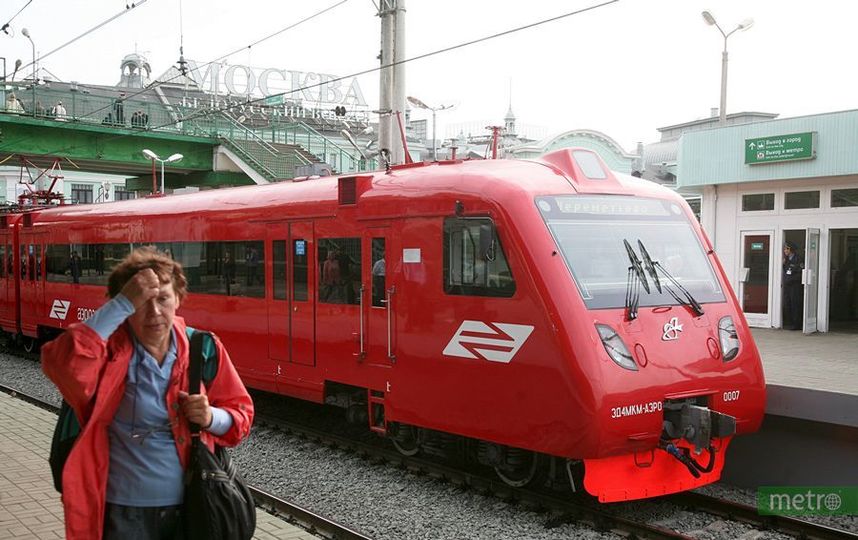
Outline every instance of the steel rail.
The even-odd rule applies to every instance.
[[[858,533],[835,528],[790,516],[776,515],[760,515],[757,507],[738,502],[723,499],[695,492],[688,492],[670,496],[669,500],[676,504],[687,506],[733,520],[744,522],[752,525],[756,528],[765,530],[772,529],[799,538],[811,540],[841,540],[845,539],[858,540]]]

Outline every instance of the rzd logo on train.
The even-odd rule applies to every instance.
[[[534,328],[533,326],[493,322],[493,323],[465,320],[445,348],[443,352],[444,355],[475,359],[482,359],[494,362],[509,363],[528,338]]]
[[[70,305],[70,301],[62,300],[58,300],[53,301],[49,317],[61,320],[65,320],[67,316],[69,309]]]

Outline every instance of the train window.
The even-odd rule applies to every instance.
[[[261,298],[265,295],[264,285],[265,281],[263,258],[264,249],[262,241],[241,241],[239,242],[187,242],[158,245],[159,248],[181,263],[186,272],[190,291],[199,293]]]
[[[386,275],[385,244],[385,238],[372,238],[372,265],[371,269],[372,281],[372,305],[375,307],[385,307],[386,288],[385,273]]]
[[[361,245],[360,238],[329,238],[318,240],[318,251],[320,274],[319,301],[323,303],[346,304],[359,304],[360,300],[359,295],[361,284]]]
[[[0,278],[6,278],[6,243],[0,245]]]
[[[52,282],[71,282],[78,283],[81,275],[81,261],[79,251],[72,251],[70,246],[66,244],[57,244],[55,245],[47,245],[45,258],[46,262],[47,281]],[[72,256],[73,252],[75,258],[74,265],[72,261]]]
[[[298,301],[307,301],[309,296],[308,293],[308,264],[307,241],[303,239],[295,239],[293,242],[293,300]]]
[[[515,292],[516,286],[495,228],[490,218],[446,218],[444,225],[444,289],[447,294],[502,297],[511,297]]]
[[[273,298],[277,300],[286,300],[286,240],[275,240],[273,244]]]
[[[116,244],[72,244],[68,247],[68,251],[62,250],[66,260],[65,277],[63,281],[70,283],[78,283],[90,285],[107,285],[112,268],[126,257],[132,249],[132,243],[118,243]],[[55,271],[54,276],[58,281],[59,277]],[[73,263],[71,258],[74,254],[74,259]]]

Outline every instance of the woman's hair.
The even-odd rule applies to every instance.
[[[152,246],[144,246],[134,250],[123,260],[115,266],[109,277],[108,286],[108,296],[111,298],[115,297],[135,274],[144,269],[151,268],[158,277],[160,282],[164,284],[172,282],[175,294],[181,303],[187,294],[187,280],[184,274],[181,264],[173,260],[165,253]]]

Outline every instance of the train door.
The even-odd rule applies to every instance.
[[[771,303],[771,290],[772,262],[771,249],[773,233],[769,231],[741,231],[742,254],[741,258],[740,287],[740,299],[742,307],[749,325],[759,327],[771,327],[772,314]]]
[[[12,250],[11,229],[6,229],[0,235],[0,328],[9,332],[16,332],[15,299],[15,293],[14,289],[15,285],[13,266],[11,259],[13,255]],[[11,260],[7,263],[7,257]]]
[[[803,334],[817,333],[818,291],[819,251],[820,230],[817,228],[809,228],[806,232],[805,268],[803,272],[802,281],[804,285],[804,293]]]
[[[289,308],[287,296],[287,241],[288,227],[284,224],[270,224],[267,229],[267,251],[273,255],[266,258],[266,263],[271,265],[270,270],[266,271],[266,276],[270,276],[271,284],[266,287],[270,293],[267,297],[268,327],[268,354],[278,373],[281,365],[289,361]]]
[[[389,227],[371,227],[365,232],[363,241],[364,245],[363,306],[362,317],[365,317],[365,327],[362,340],[363,352],[366,362],[371,364],[390,365],[395,361],[394,316],[396,303],[395,298],[396,292],[393,286],[390,272],[393,268],[390,255],[393,251]]]
[[[44,313],[44,281],[43,246],[38,235],[22,235],[20,248],[21,280],[21,294],[22,332],[25,336],[36,337],[39,319]]]
[[[316,276],[314,252],[315,248],[313,222],[290,222],[289,229],[288,281],[289,279],[288,296],[290,359],[292,363],[315,366],[315,320]]]

